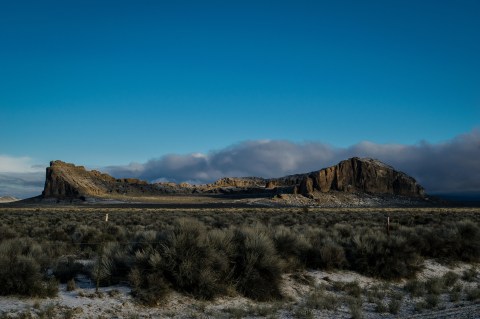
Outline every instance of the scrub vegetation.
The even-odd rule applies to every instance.
[[[282,299],[280,286],[283,274],[298,272],[307,269],[335,270],[340,269],[351,270],[367,276],[388,280],[409,279],[404,292],[424,298],[418,307],[428,308],[436,307],[439,293],[449,292],[452,299],[458,298],[457,275],[450,273],[441,278],[420,281],[414,278],[426,259],[434,259],[442,263],[467,262],[480,262],[480,214],[466,210],[454,213],[442,210],[391,209],[375,211],[348,209],[338,211],[309,209],[226,209],[178,210],[123,208],[114,209],[98,208],[65,208],[0,210],[0,295],[51,296],[56,294],[58,282],[68,283],[69,289],[75,290],[74,276],[82,273],[103,286],[128,282],[136,299],[147,305],[157,305],[172,291],[177,291],[202,300],[211,300],[218,296],[238,294],[260,302]],[[362,289],[355,283],[337,286],[346,294],[352,317],[360,317]],[[317,288],[306,300],[307,309],[334,309],[338,305],[326,291]],[[371,301],[376,303],[378,312],[398,313],[402,297],[392,296],[384,300],[380,290],[368,293]],[[471,289],[465,293],[471,300],[478,300],[478,289]],[[465,273],[466,278],[476,278],[479,274]],[[386,217],[390,217],[390,229],[386,229]],[[83,259],[92,263],[81,263]]]

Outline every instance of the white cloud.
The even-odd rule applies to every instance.
[[[44,171],[44,166],[40,166],[33,163],[33,160],[29,157],[14,157],[6,155],[0,155],[0,173],[30,173],[35,172]]]
[[[17,157],[6,155],[0,155],[0,196],[13,196],[19,198],[25,198],[40,195],[43,189],[45,178],[45,165],[41,165],[34,163],[30,157]]]

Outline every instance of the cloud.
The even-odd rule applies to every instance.
[[[117,177],[135,177],[150,181],[165,181],[199,183],[208,183],[225,176],[245,176],[278,177],[291,174],[308,172],[334,165],[340,161],[355,156],[376,158],[414,177],[429,193],[480,192],[480,130],[477,129],[442,143],[421,142],[414,145],[390,144],[380,144],[364,141],[346,148],[341,148],[319,142],[297,143],[284,140],[268,140],[246,141],[218,150],[207,153],[194,153],[182,155],[172,154],[150,160],[145,163],[133,163],[122,166],[108,166],[100,170]],[[18,158],[0,155],[0,196],[9,195],[24,198],[39,195],[43,189],[45,174],[45,166],[32,164],[32,160],[26,156]]]
[[[0,196],[13,196],[17,198],[26,198],[35,196],[40,195],[43,189],[44,184],[45,180],[45,172],[34,172],[32,173],[0,173]]]
[[[34,165],[31,158],[27,157],[14,157],[0,154],[0,173],[24,173],[28,172],[30,173],[35,172],[44,171],[45,167],[38,165]]]
[[[480,131],[476,129],[466,134],[460,135],[446,142],[434,144],[424,142],[414,145],[388,144],[378,144],[370,142],[361,142],[346,148],[339,148],[321,142],[300,143],[278,140],[247,141],[205,154],[167,155],[160,158],[150,160],[143,164],[135,163],[125,166],[111,166],[104,169],[116,177],[135,177],[151,181],[158,180],[180,182],[189,180],[204,184],[225,176],[250,176],[277,177],[316,170],[333,165],[344,159],[355,156],[376,158],[416,178],[430,193],[447,192],[480,192]]]
[[[5,155],[0,155],[0,196],[13,196],[19,198],[26,198],[39,195],[43,189],[45,178],[45,165],[33,164],[33,160],[29,157],[16,157]]]

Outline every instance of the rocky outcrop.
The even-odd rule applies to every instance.
[[[46,171],[46,180],[44,190],[42,194],[44,198],[57,198],[61,199],[66,198],[101,197],[110,194],[124,194],[128,193],[134,195],[145,193],[152,185],[137,179],[116,179],[109,175],[95,170],[88,171],[82,166],[78,166],[60,161],[52,161]]]
[[[212,187],[228,187],[247,188],[251,188],[255,187],[256,188],[261,187],[265,185],[265,179],[256,177],[246,177],[242,178],[232,177],[226,177],[218,180],[212,184],[207,185],[207,186]]]
[[[0,203],[8,203],[17,201],[20,200],[12,196],[1,196],[0,199]]]
[[[160,183],[150,184],[139,179],[127,178],[118,179],[95,170],[89,171],[82,166],[78,166],[60,161],[52,161],[46,172],[46,180],[43,194],[44,198],[70,199],[75,198],[98,197],[115,197],[120,194],[133,197],[154,196],[165,194],[197,194],[201,193],[222,194],[258,194],[263,196],[270,194],[301,194],[308,197],[312,197],[314,193],[326,193],[334,191],[340,192],[397,195],[419,198],[425,197],[423,188],[411,177],[377,160],[355,157],[341,162],[334,166],[308,173],[287,176],[279,178],[267,179],[256,177],[246,177],[242,178],[228,177],[220,179],[211,184],[199,185],[168,183]]]
[[[330,191],[353,192],[363,192],[373,194],[388,194],[415,197],[424,197],[425,193],[423,187],[418,184],[415,179],[401,172],[395,170],[391,167],[377,160],[366,158],[361,158],[355,157],[343,161],[334,166],[306,174],[295,175],[284,177],[272,182],[281,183],[284,185],[299,185],[298,190],[300,194],[307,195],[316,191],[325,193]]]

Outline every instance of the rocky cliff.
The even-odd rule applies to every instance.
[[[101,197],[110,194],[129,194],[136,195],[148,192],[151,187],[147,182],[136,179],[116,179],[107,174],[102,173],[96,170],[88,171],[82,166],[78,166],[60,161],[52,161],[46,171],[46,180],[44,190],[42,194],[44,198],[79,198],[88,196],[97,197]]]
[[[43,194],[43,198],[51,198],[64,199],[93,197],[104,198],[126,195],[131,197],[152,196],[167,194],[197,194],[206,193],[229,194],[260,194],[297,193],[306,196],[311,196],[316,193],[339,192],[400,195],[410,197],[421,198],[425,195],[422,187],[411,177],[385,164],[373,159],[363,159],[355,157],[341,162],[334,166],[308,173],[287,176],[279,178],[267,179],[256,177],[239,178],[227,177],[210,184],[196,186],[187,184],[163,183],[150,184],[142,180],[127,178],[118,179],[95,170],[89,171],[82,166],[78,166],[60,161],[52,161],[46,172],[46,180]]]
[[[413,197],[424,197],[425,193],[423,187],[418,184],[415,179],[377,160],[366,158],[361,158],[355,157],[343,161],[334,166],[305,174],[292,175],[277,179],[271,179],[267,182],[271,184],[285,186],[294,186],[298,193],[305,195],[313,193],[316,191],[325,193],[330,191],[353,192],[363,192],[373,194],[386,194],[399,195]]]

